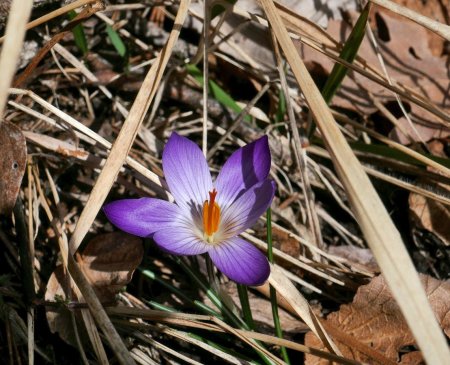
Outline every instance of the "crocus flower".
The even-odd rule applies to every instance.
[[[141,237],[152,237],[155,243],[164,250],[175,255],[193,255],[207,253],[220,271],[233,281],[246,285],[260,285],[265,282],[271,271],[266,257],[254,246],[238,236],[254,224],[270,205],[275,191],[275,183],[268,179],[271,161],[267,136],[263,137],[235,151],[223,166],[214,184],[205,158],[198,146],[188,139],[173,132],[163,151],[162,164],[166,182],[176,203],[152,198],[128,199],[115,201],[105,206],[104,211],[109,220],[122,231]]]

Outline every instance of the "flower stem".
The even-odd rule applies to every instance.
[[[240,301],[244,318],[244,320],[249,328],[253,331],[255,327],[254,323],[251,309],[248,296],[248,291],[247,286],[241,284],[237,284],[237,287]]]
[[[272,313],[274,322],[276,336],[279,338],[283,338],[283,336],[278,310],[278,306],[276,293],[276,289],[270,284],[270,297],[272,309]],[[273,253],[273,249],[271,219],[271,208],[268,208],[267,213],[267,240],[268,248],[267,252],[269,261],[272,265],[274,262]],[[283,345],[280,349],[281,350],[281,354],[284,360],[288,364],[290,364],[290,360],[288,355],[287,350]]]
[[[215,276],[214,266],[211,259],[210,259],[209,255],[205,255],[205,260],[207,268],[208,277],[210,285],[216,293],[219,293],[219,283],[218,283],[216,275]]]

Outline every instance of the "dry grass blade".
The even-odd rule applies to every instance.
[[[292,105],[289,93],[287,81],[283,67],[281,54],[273,30],[271,33],[277,66],[280,77],[282,92],[284,93],[285,97],[290,126],[294,142],[294,155],[300,171],[301,183],[305,196],[305,202],[309,227],[314,239],[314,244],[319,248],[323,247],[323,240],[320,228],[319,220],[315,205],[313,193],[311,189],[310,181],[308,175],[308,171],[306,159],[306,155],[302,146]],[[316,260],[320,260],[320,257],[314,252],[312,252],[312,257]]]
[[[151,344],[152,345],[156,348],[161,350],[169,354],[178,359],[182,360],[188,364],[197,365],[201,365],[203,364],[199,362],[194,360],[187,356],[157,341],[149,336],[137,331],[135,331],[134,333],[133,331],[133,336],[145,343]]]
[[[450,199],[446,196],[435,192],[428,188],[429,189],[424,188],[419,185],[408,182],[401,179],[385,173],[379,171],[369,166],[363,166],[364,171],[371,176],[375,177],[379,179],[400,187],[404,189],[424,196],[439,202],[443,204],[450,205]],[[331,156],[328,151],[316,146],[309,146],[308,151],[312,154],[326,158],[331,159]]]
[[[140,125],[151,102],[157,91],[161,79],[174,45],[177,40],[182,25],[187,14],[190,1],[186,0],[181,2],[172,32],[165,46],[150,69],[143,83],[127,118],[113,146],[103,169],[100,174],[77,224],[76,228],[71,238],[70,245],[71,252],[75,252],[89,229],[115,180],[120,169],[125,162]]]
[[[191,328],[200,328],[208,331],[221,332],[228,332],[229,327],[223,327],[223,322],[218,320],[211,316],[193,314],[187,313],[167,312],[163,312],[155,310],[120,306],[116,307],[107,307],[108,314],[115,316],[123,316],[133,318],[139,318],[151,321],[158,322]],[[261,341],[271,345],[282,346],[298,351],[314,355],[338,363],[349,365],[357,365],[359,362],[341,357],[334,354],[313,348],[288,340],[252,331],[243,330],[233,328],[236,333],[247,338]],[[120,323],[127,327],[136,328],[143,328],[148,327],[148,324],[136,323],[119,320],[115,320],[115,323]],[[159,327],[160,332],[165,332],[165,327]]]
[[[26,30],[25,27],[31,12],[33,1],[31,0],[14,0],[11,5],[5,35],[6,39],[2,49],[0,60],[0,69],[2,73],[0,80],[0,119],[2,118],[5,106],[9,88],[16,70],[17,63],[19,58]]]
[[[432,311],[413,264],[405,248],[400,235],[368,178],[336,124],[329,109],[299,56],[278,13],[272,0],[260,0],[261,4],[290,65],[296,79],[314,116],[331,156],[336,169],[347,192],[353,210],[367,241],[387,280],[391,290],[403,313],[427,362],[431,364],[447,364],[450,354],[446,341]]]
[[[80,132],[80,138],[87,137],[91,138],[109,150],[111,147],[111,143],[69,115],[63,112],[31,91],[11,88],[9,93],[17,95],[27,95],[37,103],[54,114],[56,116],[60,118],[75,129]],[[156,184],[164,188],[164,182],[158,176],[131,157],[127,156],[126,161],[129,166],[144,177]],[[22,105],[12,102],[13,105],[32,115],[48,122],[49,124],[54,125],[54,121],[46,116],[35,111],[28,110]]]
[[[278,358],[260,345],[240,332],[240,331],[230,326],[218,318],[213,316],[211,319],[227,332],[231,333],[256,350],[264,354],[265,356],[276,364],[286,364],[285,362]]]
[[[269,282],[276,290],[291,306],[294,310],[324,344],[330,351],[338,355],[342,354],[325,331],[316,317],[305,298],[301,295],[292,283],[286,276],[280,268],[274,265],[271,265],[271,273],[269,278]]]
[[[450,41],[450,26],[446,25],[422,15],[408,8],[393,2],[389,0],[370,0],[371,2],[386,8],[400,15],[402,15],[423,26],[427,28],[442,37]]]
[[[181,340],[185,342],[190,343],[209,352],[214,355],[229,363],[239,365],[243,364],[243,362],[231,355],[204,342],[200,340],[194,338],[188,333],[173,329],[169,327],[161,327],[161,332],[168,335]]]
[[[355,128],[359,129],[370,135],[389,146],[408,155],[425,164],[441,172],[446,176],[450,177],[450,169],[424,155],[417,152],[410,148],[392,140],[386,137],[381,134],[359,124],[355,122],[343,114],[333,110],[333,114],[337,121],[341,121],[351,125]]]

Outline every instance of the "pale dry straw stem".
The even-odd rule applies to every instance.
[[[414,138],[399,121],[389,110],[387,107],[385,107],[381,101],[369,91],[367,91],[367,95],[372,102],[375,107],[378,108],[379,112],[391,122],[396,129],[408,139],[408,144],[410,143],[414,144],[416,142]],[[413,131],[415,135],[423,145],[426,145],[413,123],[405,109],[403,104],[398,96],[398,94],[394,94],[397,102],[401,110],[409,125]]]
[[[332,262],[337,266],[342,269],[344,268],[341,263],[341,259],[334,255],[330,254],[329,253],[318,248],[309,242],[305,239],[299,236],[287,229],[281,226],[275,222],[272,222],[272,226],[283,232],[287,234],[289,238],[293,239],[296,241],[301,245],[305,245],[319,253],[322,256],[331,262]]]
[[[285,73],[283,67],[283,63],[279,48],[278,42],[272,29],[270,31],[275,55],[277,67],[281,83],[281,89],[284,94],[288,113],[290,129],[293,137],[293,144],[294,154],[301,178],[301,183],[305,196],[305,201],[309,227],[314,239],[314,244],[320,248],[323,248],[323,240],[319,220],[315,206],[313,193],[311,187],[308,175],[308,168],[305,150],[303,149],[291,100]],[[311,251],[312,256],[316,261],[320,261],[320,256],[313,251]]]
[[[343,356],[342,355],[339,349],[328,334],[325,331],[323,327],[309,305],[307,301],[278,266],[271,264],[271,272],[269,278],[269,282],[284,299],[286,300],[296,313],[322,342],[329,351],[337,355]]]
[[[169,354],[189,364],[196,365],[204,365],[199,362],[194,360],[187,356],[165,345],[158,341],[153,338],[151,338],[149,334],[145,334],[139,331],[135,331],[130,334],[135,337],[141,341],[149,344],[156,348]]]
[[[273,252],[275,257],[280,258],[296,266],[301,269],[309,272],[317,276],[341,286],[345,286],[344,282],[338,279],[303,262],[293,257],[274,247]],[[267,252],[267,243],[245,232],[240,235],[244,238],[251,242],[260,249]]]
[[[123,28],[116,29],[120,34],[129,39],[133,42],[139,47],[144,50],[147,51],[151,50],[151,47],[144,42],[139,39],[134,37],[130,32]],[[109,18],[105,15],[99,12],[95,13],[95,14],[98,18],[102,20],[107,24],[113,26],[115,25],[115,22],[111,19]],[[106,13],[106,10],[102,11]]]
[[[450,200],[448,196],[444,196],[440,194],[420,187],[410,182],[398,179],[392,176],[383,173],[375,169],[369,167],[365,167],[366,171],[371,175],[385,181],[398,186],[402,188],[431,199],[446,205],[450,207]]]
[[[248,25],[248,20],[247,22],[243,22],[239,24],[234,28],[227,34],[226,35],[222,35],[217,27],[217,25],[214,29],[214,33],[211,37],[211,39],[215,39],[216,36],[218,36],[219,40],[213,43],[209,48],[209,52],[213,52],[219,48],[222,43],[228,43],[231,38],[238,33]],[[228,7],[225,12],[226,13],[230,13],[230,7]]]
[[[33,202],[32,197],[33,185],[34,181],[31,172],[31,160],[28,156],[27,161],[27,166],[28,188],[27,196],[28,208],[28,224],[27,228],[28,232],[28,246],[30,256],[34,261],[35,257],[35,250],[33,228],[33,219],[32,210]],[[35,320],[35,312],[34,308],[30,307],[27,311],[27,328],[28,350],[28,362],[30,365],[34,364],[35,342],[35,332],[34,328]],[[35,267],[34,263],[31,266],[32,274],[33,279],[36,274]],[[35,280],[33,280],[33,284],[36,292],[40,289]]]
[[[150,3],[144,4],[135,3],[133,4],[125,4],[111,5],[107,5],[105,8],[104,12],[122,11],[131,10],[137,10],[144,9],[148,8],[152,6]]]
[[[192,337],[192,335],[186,332],[175,329],[165,326],[157,326],[159,327],[151,326],[155,328],[154,329],[172,337],[177,338],[187,343],[189,343],[211,353],[212,354],[232,364],[240,365],[243,363],[239,359],[233,356],[198,339]]]
[[[130,350],[131,357],[132,356],[137,363],[144,365],[158,365],[158,363],[151,358],[150,358],[148,354],[143,352],[142,350],[136,347],[135,347]]]
[[[252,69],[261,72],[261,68],[257,62],[250,56],[239,46],[227,39],[227,44],[245,60],[249,65]],[[192,58],[191,63],[197,63],[201,56],[201,52],[197,52],[197,54]],[[196,18],[202,21],[203,17],[191,9],[190,10],[190,14]],[[231,58],[226,57],[223,53],[219,53],[215,55],[227,60],[228,62],[232,61]],[[265,81],[269,81],[269,78],[265,75],[262,74],[260,75]],[[210,52],[215,49],[215,44],[209,48]],[[220,2],[226,9],[232,9],[224,5],[227,3]],[[240,68],[242,68],[242,64],[235,63],[231,62],[236,65]],[[203,38],[202,38],[200,42],[203,42]],[[218,34],[222,36],[219,32]]]
[[[353,218],[354,218],[353,212],[350,209],[344,202],[330,180],[326,177],[322,171],[322,166],[314,161],[314,160],[308,157],[307,161],[313,168],[315,173],[322,182],[327,189],[335,200],[338,205]],[[362,240],[358,237],[359,244],[362,245]]]
[[[69,254],[67,258],[68,264],[68,269],[70,274],[84,298],[90,310],[91,314],[102,331],[112,350],[116,356],[119,363],[123,365],[130,365],[135,363],[123,341],[112,324],[102,305],[96,295],[92,287],[75,261],[72,255]]]
[[[447,122],[450,121],[448,114],[443,110],[422,97],[421,95],[411,88],[400,84],[396,82],[392,78],[392,86],[388,78],[384,77],[385,72],[381,72],[375,67],[369,64],[362,58],[358,55],[353,63],[349,63],[339,58],[339,51],[338,42],[329,35],[321,28],[307,19],[278,3],[275,3],[284,23],[288,29],[296,32],[298,40],[307,45],[324,54],[350,69],[355,70],[363,75],[396,93],[405,97],[440,117]],[[404,90],[399,89],[400,85]],[[380,77],[383,79],[376,79]]]
[[[297,275],[286,269],[285,269],[281,266],[277,265],[286,276],[288,278],[295,283],[296,283],[305,288],[307,288],[319,294],[319,295],[323,295],[324,293],[322,290],[302,279]],[[270,293],[268,293],[267,297],[269,298],[270,297]],[[259,290],[259,288],[256,289]]]
[[[29,365],[33,365],[34,364],[35,342],[35,335],[34,331],[35,325],[35,313],[34,308],[30,307],[27,311],[27,331],[28,353],[28,363]]]
[[[449,41],[450,41],[450,26],[439,22],[429,18],[414,11],[406,7],[389,0],[369,0],[373,3],[381,6],[393,12],[403,16],[427,28],[442,37]]]
[[[0,78],[0,124],[3,117],[6,102],[8,95],[8,91],[15,73],[17,64],[19,59],[26,31],[25,27],[30,15],[33,3],[33,0],[13,0],[10,9],[6,28],[4,45],[3,45],[0,58],[0,69],[2,74]]]
[[[427,362],[431,364],[447,364],[450,357],[450,352],[445,338],[428,301],[413,264],[406,250],[399,233],[371,183],[353,152],[337,126],[328,107],[298,54],[284,26],[272,0],[260,0],[261,4],[283,50],[298,83],[312,112],[329,151],[336,169],[346,190],[352,207],[365,237],[412,332]]]
[[[212,321],[217,324],[227,332],[232,334],[256,350],[262,353],[276,364],[285,365],[286,363],[274,355],[256,342],[252,339],[244,335],[236,329],[228,325],[228,324],[216,317],[211,317]]]

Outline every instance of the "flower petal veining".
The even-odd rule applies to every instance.
[[[239,234],[254,225],[259,218],[267,209],[271,204],[275,191],[275,183],[269,179],[256,184],[237,199],[233,204],[223,211],[222,219],[221,234],[225,239]]]
[[[201,240],[189,227],[179,226],[168,229],[163,229],[158,231],[154,234],[153,238],[157,245],[165,251],[177,255],[195,255],[207,252],[210,248],[210,246]]]
[[[257,183],[267,179],[270,170],[271,158],[267,136],[263,136],[257,140],[235,151],[224,164],[215,182],[215,188],[219,191],[218,200],[219,206],[224,209],[241,195],[248,189]]]
[[[208,197],[208,193],[212,188],[212,180],[206,160],[200,148],[193,142],[186,138],[181,136],[176,133],[172,133],[163,151],[162,162],[165,178],[171,193],[174,197],[176,202],[179,206],[193,214],[200,214],[203,203]]]
[[[258,249],[248,242],[238,237],[234,237],[212,248],[209,252],[210,257],[219,270],[232,280],[245,285],[256,286],[263,284],[267,279],[270,273],[270,267],[267,258]]]
[[[103,210],[110,222],[123,231],[141,237],[149,237],[158,230],[167,228],[177,226],[182,218],[182,210],[176,205],[163,200],[150,198],[141,198],[139,199],[125,199],[112,202],[104,206]]]

